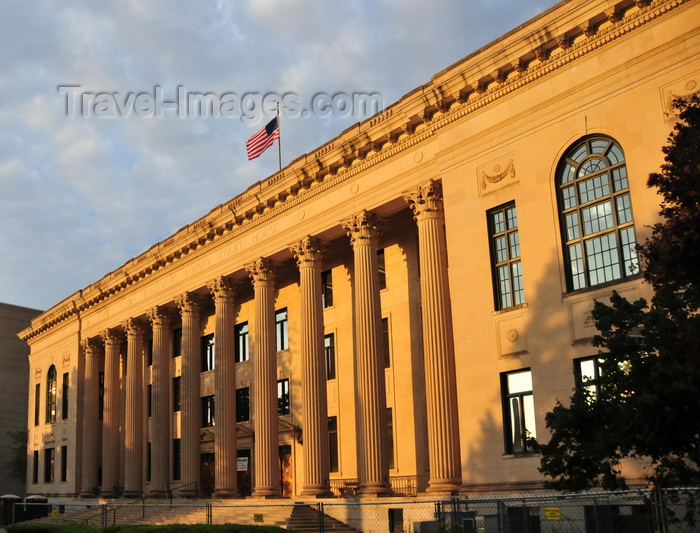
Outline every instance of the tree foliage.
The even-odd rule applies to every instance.
[[[9,459],[5,465],[6,471],[9,477],[21,481],[26,481],[27,463],[27,442],[28,434],[27,430],[20,430],[18,431],[8,431],[7,433],[12,439],[13,444],[10,450],[11,454]]]
[[[659,223],[653,226],[649,239],[637,248],[646,279],[654,289],[650,305],[643,299],[631,303],[614,292],[609,304],[596,302],[592,314],[599,332],[592,344],[599,348],[601,373],[595,395],[583,388],[575,391],[568,406],[558,403],[546,416],[546,424],[553,434],[549,443],[534,445],[542,455],[540,471],[552,480],[547,485],[563,490],[576,491],[598,486],[608,489],[624,488],[627,484],[619,469],[623,458],[639,459],[647,465],[647,478],[658,487],[700,485],[700,99],[694,97],[686,101],[675,101],[680,119],[663,150],[666,158],[660,173],[650,175],[648,186],[657,189],[662,198]]]

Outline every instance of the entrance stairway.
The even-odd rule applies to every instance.
[[[360,533],[359,531],[344,523],[319,511],[308,505],[299,503],[295,505],[287,524],[287,529],[300,533],[312,532],[317,533],[321,531],[320,524],[323,519],[323,531],[329,532],[346,533]]]

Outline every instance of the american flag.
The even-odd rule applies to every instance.
[[[247,140],[246,145],[248,160],[254,159],[258,157],[268,148],[274,144],[274,141],[279,139],[279,129],[278,118],[275,117],[263,128],[253,136]]]

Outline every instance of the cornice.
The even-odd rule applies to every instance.
[[[176,233],[36,318],[18,337],[26,341],[68,319],[130,289],[144,280],[156,279],[172,267],[197,256],[211,245],[233,240],[324,192],[431,139],[441,130],[551,73],[599,49],[680,6],[699,0],[623,0],[619,2],[598,2],[599,13],[590,12],[591,1],[581,0],[576,7],[565,1],[437,74],[430,82],[413,90],[384,111],[349,128],[311,153],[299,157],[283,170],[255,184],[242,193]],[[570,27],[559,26],[565,17]],[[576,20],[576,9],[582,12]]]

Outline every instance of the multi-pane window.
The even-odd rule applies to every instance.
[[[576,387],[580,390],[586,391],[587,395],[590,400],[595,400],[599,395],[599,381],[601,374],[601,369],[602,359],[598,357],[588,357],[574,360],[574,371]]]
[[[392,408],[387,408],[387,428],[388,450],[388,465],[390,469],[395,468],[394,449],[394,441],[393,418],[393,412]]]
[[[321,281],[322,289],[321,291],[323,308],[327,308],[333,306],[333,296],[332,275],[332,271],[328,270],[321,273]]]
[[[245,422],[250,420],[250,391],[249,387],[245,387],[236,390],[236,422]]]
[[[148,366],[151,366],[153,362],[153,340],[154,339],[150,338],[145,340],[144,347],[145,356],[147,363]]]
[[[591,137],[579,142],[567,152],[560,165],[557,175],[559,191],[559,206],[566,263],[568,290],[579,290],[623,279],[639,273],[639,263],[636,252],[636,240],[631,207],[628,179],[624,154],[618,143],[608,137]]]
[[[525,303],[523,283],[517,213],[514,202],[490,211],[488,216],[493,269],[495,300],[496,310],[505,309]]]
[[[202,358],[201,371],[204,372],[214,370],[215,366],[215,352],[214,333],[201,337],[201,354]]]
[[[289,379],[282,379],[277,382],[278,388],[278,416],[286,415],[290,414],[290,406],[289,383]]]
[[[64,373],[62,377],[62,393],[61,397],[62,401],[62,419],[68,419],[69,401],[69,373]]]
[[[98,377],[99,388],[98,391],[98,416],[101,421],[103,419],[104,411],[104,395],[105,387],[104,376],[104,372],[99,372]]]
[[[530,369],[526,369],[513,372],[501,374],[501,380],[503,403],[505,447],[506,453],[522,453],[533,450],[528,444],[528,438],[536,438],[535,421],[535,411],[532,387],[532,375]]]
[[[377,251],[378,274],[379,276],[379,289],[382,290],[387,288],[386,268],[385,261],[385,252],[383,248]]]
[[[235,362],[243,362],[249,360],[249,331],[248,322],[244,322],[236,325],[234,329],[236,342],[235,357]]]
[[[389,321],[386,317],[381,319],[382,343],[383,356],[384,364],[384,368],[390,368],[391,364],[390,338],[389,331]]]
[[[285,308],[275,312],[276,333],[277,351],[285,350],[289,348],[288,339],[288,316],[287,309]]]
[[[181,376],[173,377],[173,411],[177,412],[181,411]]]
[[[34,416],[34,425],[38,427],[40,420],[40,410],[41,394],[40,389],[41,391],[40,383],[36,383],[35,388]]]
[[[173,462],[173,467],[172,480],[181,480],[181,439],[177,439],[173,439],[173,456],[172,454]]]
[[[215,397],[213,395],[209,396],[202,397],[202,427],[213,427],[215,424]]]
[[[326,362],[327,376],[327,380],[332,380],[336,378],[336,370],[335,351],[334,334],[331,333],[324,336],[324,345]]]
[[[147,399],[146,397],[147,405],[147,416],[150,417],[152,416],[152,384],[148,384],[147,387]]]
[[[67,479],[67,445],[63,445],[61,448],[60,474],[60,481],[64,483]]]
[[[46,423],[52,423],[56,421],[57,399],[57,375],[55,366],[52,364],[48,371],[47,376],[46,411]]]
[[[44,482],[49,483],[54,483],[55,459],[55,448],[47,448],[43,451],[45,452],[44,463]]]
[[[330,467],[330,472],[339,472],[338,440],[337,416],[332,416],[328,418],[329,451]]]
[[[147,441],[146,454],[146,481],[151,482],[152,464],[152,443]]]
[[[39,471],[39,452],[38,450],[34,450],[33,455],[33,464],[32,477],[32,481],[33,485],[38,483]]]
[[[173,330],[172,351],[172,355],[174,358],[182,355],[182,328],[178,328]]]

